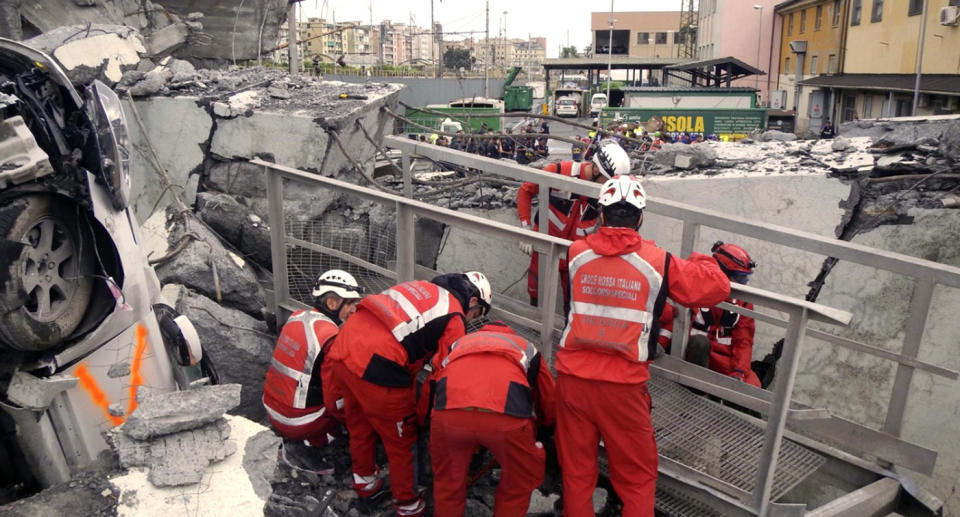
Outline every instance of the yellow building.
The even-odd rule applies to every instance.
[[[914,115],[921,116],[956,113],[960,112],[960,0],[929,0],[924,28],[924,0],[849,0],[850,6],[846,21],[846,56],[841,59],[843,74],[830,77],[817,77],[803,82],[806,87],[813,87],[832,94],[836,100],[831,107],[835,117],[841,122],[855,119]],[[923,54],[916,113],[913,107],[919,47],[922,40]]]
[[[828,92],[818,87],[802,85],[802,81],[820,76],[832,76],[842,71],[843,55],[843,40],[846,27],[845,20],[850,0],[795,0],[781,3],[774,9],[780,23],[779,72],[776,81],[777,86],[771,97],[771,106],[786,110],[795,110],[796,116],[795,132],[819,131],[826,117],[831,119],[829,107],[835,103]]]

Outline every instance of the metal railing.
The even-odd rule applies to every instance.
[[[957,372],[916,359],[920,339],[934,285],[960,287],[960,269],[786,228],[754,222],[666,200],[648,199],[648,211],[682,221],[681,256],[687,256],[694,248],[702,225],[903,274],[920,279],[914,293],[903,352],[897,354],[806,326],[810,320],[846,326],[853,317],[847,312],[748,286],[732,285],[737,298],[784,313],[785,319],[732,306],[725,307],[787,329],[774,392],[753,387],[670,356],[660,358],[650,367],[654,374],[706,392],[766,415],[767,421],[755,488],[749,495],[734,487],[721,487],[721,491],[737,499],[744,510],[767,516],[778,505],[770,500],[777,459],[786,424],[840,444],[853,451],[863,453],[928,474],[933,471],[937,452],[898,439],[899,425],[877,431],[829,414],[827,410],[802,407],[791,401],[803,341],[806,335],[899,363],[887,423],[900,421],[914,368],[956,380]],[[550,187],[594,198],[598,185],[492,159],[392,136],[386,138],[385,146],[402,151],[403,196],[386,193],[255,159],[252,163],[264,167],[269,202],[276,308],[292,310],[300,306],[289,294],[285,251],[288,245],[305,246],[362,265],[400,282],[417,278],[414,250],[416,217],[438,220],[447,225],[505,239],[530,243],[540,254],[540,306],[537,315],[521,302],[498,296],[496,303],[505,319],[540,331],[541,351],[550,358],[558,327],[557,303],[558,263],[570,242],[547,234],[547,224],[538,233],[413,200],[412,157],[416,155],[482,170],[486,173],[539,184],[540,221],[546,221]],[[315,184],[370,201],[392,205],[396,211],[396,266],[392,269],[368,263],[331,249],[284,235],[283,188],[284,179]],[[675,327],[673,353],[679,355],[688,334],[689,318],[681,318]],[[697,472],[681,472],[696,480]]]

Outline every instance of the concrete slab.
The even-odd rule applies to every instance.
[[[196,193],[196,179],[191,180],[191,174],[202,165],[204,158],[203,145],[209,138],[213,123],[211,116],[197,104],[198,99],[189,97],[153,97],[136,101],[135,105],[162,165],[175,185],[181,186],[179,192],[187,204],[193,204]],[[132,196],[135,215],[141,221],[147,221],[155,207],[161,210],[170,204],[171,199],[159,177],[143,131],[133,114],[128,100],[123,103],[134,151],[132,157]]]
[[[215,421],[228,411],[239,405],[241,386],[237,384],[223,384],[212,386],[204,386],[193,389],[166,393],[158,393],[144,389],[138,396],[139,405],[126,421],[122,430],[126,435],[137,440],[145,440],[152,437],[195,428]]]
[[[117,513],[120,517],[166,517],[170,515],[182,515],[187,511],[191,516],[234,517],[245,515],[261,515],[265,499],[258,496],[248,471],[243,465],[247,455],[238,453],[228,457],[214,467],[206,469],[199,484],[183,487],[157,488],[148,481],[146,471],[141,468],[132,468],[126,473],[110,479],[120,491]],[[234,445],[238,451],[246,451],[246,445],[252,439],[268,429],[243,417],[226,416],[231,432],[228,441]]]

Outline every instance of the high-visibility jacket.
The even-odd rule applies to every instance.
[[[618,354],[630,362],[641,363],[654,356],[659,332],[659,318],[667,297],[667,274],[670,258],[669,253],[655,246],[645,246],[633,252],[615,256],[603,256],[593,251],[585,241],[576,241],[570,248],[568,265],[573,296],[566,326],[560,344],[561,348],[572,350],[587,350]]]
[[[322,388],[320,369],[323,359],[323,347],[337,334],[338,326],[328,316],[313,310],[303,310],[293,313],[281,330],[265,380],[263,396],[263,404],[270,418],[285,425],[292,426],[307,425],[324,415]]]
[[[550,188],[550,204],[548,212],[549,222],[549,235],[574,240],[583,238],[594,230],[599,214],[595,201],[569,192]],[[530,225],[532,221],[531,216],[532,199],[540,192],[538,183],[526,182],[518,190],[517,198],[518,216],[521,222]],[[581,177],[586,162],[563,161],[543,167],[542,171],[555,173],[570,177],[585,179]]]
[[[711,343],[709,368],[725,375],[747,376],[751,370],[752,351],[755,327],[753,318],[717,307],[694,310],[690,331],[691,335],[705,335]],[[728,298],[727,302],[752,310],[753,306],[751,303]]]
[[[460,301],[446,289],[428,281],[411,281],[399,284],[375,295],[365,297],[358,305],[357,312],[348,319],[328,354],[331,359],[343,361],[353,373],[369,382],[385,387],[409,387],[416,372],[438,349],[442,351],[465,334],[464,312]],[[371,328],[378,322],[381,328]],[[347,339],[350,343],[340,343]]]
[[[686,259],[672,256],[667,260],[666,253],[652,242],[643,240],[635,230],[626,228],[602,227],[582,241],[574,242],[569,249],[571,288],[571,308],[555,364],[557,372],[587,379],[616,383],[633,384],[644,382],[650,377],[646,362],[650,359],[659,333],[656,329],[663,305],[661,297],[669,296],[673,301],[686,307],[713,306],[726,298],[730,292],[729,281],[712,257],[694,252]]]
[[[541,368],[541,357],[534,345],[522,337],[514,334],[498,332],[481,331],[469,334],[461,338],[452,345],[449,353],[441,363],[434,392],[434,410],[478,408],[522,418],[535,417],[534,400],[534,391]],[[492,357],[497,360],[482,361]],[[477,368],[482,363],[485,367]]]

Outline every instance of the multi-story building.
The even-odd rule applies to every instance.
[[[541,72],[541,67],[546,57],[546,38],[531,38],[527,41],[520,41],[514,45],[515,53],[511,66],[520,66],[528,73],[537,74]]]
[[[840,58],[840,75],[815,77],[803,82],[806,86],[818,89],[833,101],[829,104],[830,116],[840,122],[863,118],[960,113],[960,0],[928,0],[925,29],[923,22],[924,0],[907,0],[896,2],[884,2],[880,0],[848,0],[851,4],[846,20],[845,55]],[[916,114],[913,108],[917,74],[921,73],[917,99]],[[918,66],[921,43],[923,51],[922,63]]]
[[[769,106],[770,92],[775,83],[778,67],[777,50],[773,44],[775,28],[778,19],[774,12],[774,7],[783,0],[756,0],[748,2],[741,0],[700,0],[697,27],[696,58],[703,60],[718,58],[733,57],[764,72],[765,76],[758,75],[731,82],[731,86],[756,88],[759,92],[759,99],[763,105]]]
[[[310,60],[318,56],[322,62],[335,62],[343,53],[343,38],[342,31],[337,31],[338,25],[321,18],[308,18],[307,22],[298,22],[298,39],[301,43],[300,47],[301,57],[305,60]]]
[[[676,57],[681,39],[679,33],[680,11],[667,11],[663,12],[613,12],[614,24],[612,42],[612,54],[634,57],[654,57],[669,58]],[[610,12],[592,12],[591,17],[592,46],[595,56],[607,55],[610,47]]]
[[[778,44],[779,73],[776,77],[776,86],[773,92],[773,106],[786,110],[794,110],[797,115],[796,132],[819,131],[825,118],[830,117],[828,108],[834,101],[819,88],[801,85],[802,81],[820,75],[832,75],[840,72],[843,58],[843,40],[846,29],[845,20],[850,0],[790,0],[777,6],[774,12],[780,21],[780,38]]]

